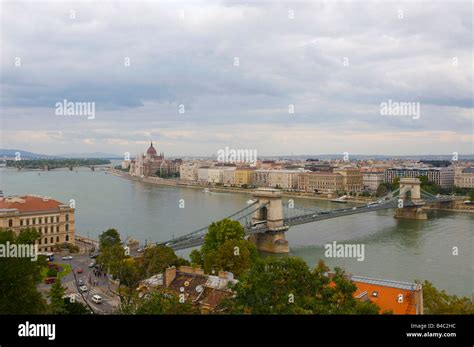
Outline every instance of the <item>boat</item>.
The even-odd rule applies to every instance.
[[[211,193],[211,192],[208,188],[204,188],[206,189],[203,189],[203,192],[207,193]]]
[[[332,199],[329,201],[334,202],[341,203],[345,203],[349,202],[347,200],[347,195],[344,195],[340,197],[335,199]]]

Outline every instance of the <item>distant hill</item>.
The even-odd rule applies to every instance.
[[[20,153],[21,159],[50,159],[59,158],[58,156],[50,155],[35,153],[18,149],[0,149],[0,158],[6,157],[10,158],[14,158],[16,155],[16,153]]]
[[[86,153],[70,153],[54,155],[49,155],[31,152],[18,149],[0,149],[0,158],[6,157],[11,158],[15,157],[15,153],[19,152],[22,159],[60,159],[64,158],[85,159],[120,159],[124,157],[114,154],[98,152]]]
[[[123,155],[112,154],[110,153],[96,152],[93,152],[89,153],[72,153],[58,154],[59,157],[66,158],[87,158],[92,159],[92,158],[96,159],[100,158],[101,159],[122,159]]]

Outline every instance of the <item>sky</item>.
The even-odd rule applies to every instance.
[[[1,2],[1,55],[0,70],[1,109],[0,148],[17,149],[48,154],[99,152],[118,154],[144,152],[152,139],[157,149],[169,156],[209,156],[224,148],[257,150],[258,155],[349,154],[399,155],[473,153],[473,2],[348,2],[208,1],[85,2],[27,2],[7,1]],[[65,100],[74,103],[87,102],[96,109],[93,118],[82,114],[58,114],[57,104]],[[411,103],[414,107],[401,115],[381,114],[382,105],[390,103],[394,107],[400,103]]]

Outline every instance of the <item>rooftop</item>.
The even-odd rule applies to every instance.
[[[35,195],[26,195],[24,196],[16,196],[0,197],[0,209],[5,210],[17,210],[21,212],[30,212],[50,210],[58,210],[60,206],[65,205],[61,202],[53,199],[49,197],[43,197]]]

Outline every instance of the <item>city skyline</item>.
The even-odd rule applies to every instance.
[[[430,3],[410,4],[346,3],[237,4],[217,2],[165,4],[152,2],[140,4],[120,3],[95,6],[88,4],[2,3],[2,110],[1,147],[53,154],[86,152],[135,153],[145,148],[151,139],[170,156],[210,156],[225,147],[255,149],[264,156],[316,153],[355,153],[363,155],[404,155],[471,154],[473,126],[472,109],[472,26],[469,3]],[[55,114],[55,104],[65,101],[94,103],[95,117]],[[382,104],[416,103],[421,114],[398,116],[384,113]]]

